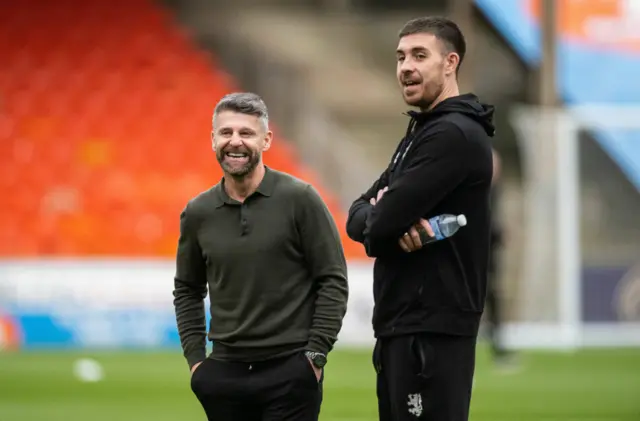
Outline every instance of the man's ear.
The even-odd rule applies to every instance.
[[[273,139],[273,135],[272,131],[267,131],[265,135],[264,142],[264,146],[263,151],[267,151],[270,147]]]
[[[455,74],[457,69],[460,62],[460,57],[456,52],[452,52],[448,54],[445,60],[445,73],[448,75]]]

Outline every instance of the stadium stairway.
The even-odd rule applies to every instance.
[[[188,199],[218,181],[222,176],[210,147],[209,137],[212,107],[224,94],[239,89],[233,78],[223,71],[214,57],[196,48],[165,11],[150,0],[121,0],[108,2],[97,0],[73,1],[23,0],[5,8],[0,17],[0,55],[4,58],[0,74],[0,193],[3,198],[0,221],[0,256],[83,256],[170,257],[174,256],[178,232],[178,216]],[[264,157],[268,165],[320,185],[312,171],[300,164],[294,149],[277,136],[274,146]],[[344,214],[329,190],[318,187],[337,220],[348,258],[363,258],[361,246],[349,241],[344,231]]]

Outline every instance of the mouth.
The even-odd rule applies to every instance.
[[[416,81],[410,80],[405,80],[402,84],[402,88],[404,96],[412,96],[417,95],[420,91],[420,89],[421,83]]]
[[[421,83],[419,82],[410,80],[406,80],[402,82],[403,86],[403,87],[407,88],[408,87],[417,86]]]
[[[248,153],[238,152],[226,152],[224,156],[225,156],[225,159],[238,162],[239,161],[244,161],[248,160],[249,156],[249,154]]]

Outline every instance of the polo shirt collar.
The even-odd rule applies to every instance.
[[[257,193],[263,196],[268,197],[272,195],[274,189],[276,177],[272,170],[265,165],[265,173],[263,178],[256,190],[255,194]],[[217,186],[216,193],[214,197],[215,201],[215,207],[217,208],[221,207],[225,204],[232,205],[236,205],[239,203],[229,196],[224,188],[224,176]]]

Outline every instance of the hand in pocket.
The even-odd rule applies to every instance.
[[[202,363],[202,362],[202,361],[195,364],[194,365],[191,369],[191,374],[193,375],[198,368]]]
[[[308,357],[305,357],[311,366],[311,367],[313,370],[316,377],[316,380],[319,382],[321,378],[322,374],[322,370],[321,368],[317,368],[313,363]]]

